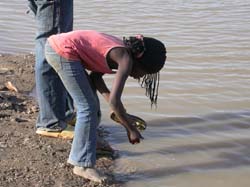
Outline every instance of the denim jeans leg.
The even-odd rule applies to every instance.
[[[64,32],[72,30],[73,14],[73,0],[38,0],[34,1],[36,6],[36,15],[35,15],[37,27],[36,44],[36,64],[35,68],[36,88],[37,93],[38,97],[38,102],[40,110],[36,126],[38,127],[51,128],[58,127],[62,129],[66,127],[65,117],[68,117],[64,114],[72,114],[74,109],[72,99],[69,98],[66,103],[67,94],[66,90],[63,85],[59,77],[51,66],[47,62],[44,55],[44,46],[48,37],[53,34],[60,33],[58,32],[64,31]],[[66,12],[62,13],[68,6],[69,8]]]
[[[60,77],[64,85],[73,99],[77,110],[77,116],[74,137],[69,157],[68,162],[74,165],[85,167],[94,167],[96,160],[96,130],[98,123],[98,109],[99,111],[98,101],[89,81],[89,78],[81,62],[77,61],[69,62],[65,59],[59,56],[51,47],[48,43],[46,45],[45,54],[49,64],[53,67]]]
[[[65,86],[72,97],[74,101],[75,105],[77,109],[77,116],[74,137],[71,150],[69,157],[68,162],[74,165],[85,167],[92,167],[95,165],[96,157],[96,130],[98,123],[97,117],[98,107],[94,93],[89,83],[88,76],[85,71],[81,62],[62,62],[62,69],[58,71],[58,73]]]
[[[72,31],[73,27],[73,0],[60,0],[60,15],[59,30],[58,32],[62,33]],[[74,107],[73,100],[67,91],[66,96],[66,110],[65,117],[66,115],[66,120],[70,120],[74,117]]]
[[[60,0],[60,17],[59,28],[60,28],[59,32],[61,33],[68,32],[73,30],[73,0]]]

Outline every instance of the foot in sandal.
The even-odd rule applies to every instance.
[[[55,138],[59,138],[72,140],[74,136],[74,127],[69,125],[64,129],[65,130],[59,129],[42,128],[38,128],[36,131],[36,134],[43,136],[51,137]]]

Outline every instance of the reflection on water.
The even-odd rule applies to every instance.
[[[157,120],[148,121],[150,125],[148,129],[143,133],[145,140],[139,145],[134,146],[127,143],[126,135],[119,126],[114,126],[110,127],[114,133],[110,138],[115,146],[122,147],[122,155],[124,156],[117,161],[117,176],[126,181],[129,186],[176,186],[181,187],[192,186],[196,187],[205,186],[213,186],[217,187],[226,186],[248,186],[250,173],[250,136],[250,109],[249,111],[227,112],[214,113],[205,115],[180,117],[168,117]]]
[[[150,108],[150,102],[146,99],[144,90],[140,89],[136,81],[129,79],[123,98],[127,111],[144,118],[148,121],[149,127],[143,134],[145,140],[139,145],[133,146],[127,143],[126,134],[121,127],[114,124],[108,119],[108,115],[104,115],[103,123],[109,127],[113,133],[110,140],[117,149],[121,150],[121,157],[117,162],[117,177],[127,182],[127,186],[139,187],[154,186],[199,187],[203,186],[224,187],[241,187],[250,186],[249,178],[250,174],[249,138],[250,130],[250,90],[249,86],[250,78],[250,3],[245,0],[225,1],[201,1],[197,0],[183,1],[158,0],[152,1],[112,1],[103,0],[85,1],[75,0],[75,29],[94,29],[119,36],[141,33],[147,36],[157,37],[167,45],[168,57],[166,65],[161,74],[159,100],[157,110]],[[25,1],[14,1],[1,0],[0,5],[0,42],[0,53],[26,53],[33,52],[35,31],[33,15],[25,15],[26,5]],[[108,106],[102,99],[102,106],[103,114],[109,114]],[[104,76],[110,86],[113,76]]]

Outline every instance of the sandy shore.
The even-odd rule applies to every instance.
[[[9,187],[17,186],[22,187],[32,186],[36,187],[53,186],[63,187],[108,186],[115,187],[122,186],[122,183],[116,180],[113,174],[114,158],[110,155],[98,155],[97,168],[101,169],[110,178],[106,184],[99,185],[83,179],[72,174],[72,166],[67,164],[66,162],[70,149],[71,141],[67,140],[41,137],[36,135],[34,126],[38,111],[36,100],[28,95],[34,86],[34,55],[0,55],[0,141],[0,186]],[[11,91],[6,84],[9,81],[15,88]],[[18,92],[14,89],[16,88]]]

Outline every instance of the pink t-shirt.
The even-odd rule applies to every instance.
[[[48,41],[53,49],[60,55],[68,60],[81,61],[86,69],[91,71],[105,73],[114,73],[109,67],[106,60],[107,55],[111,49],[118,47],[125,47],[121,40],[113,36],[91,30],[79,30],[75,31],[49,36]]]

